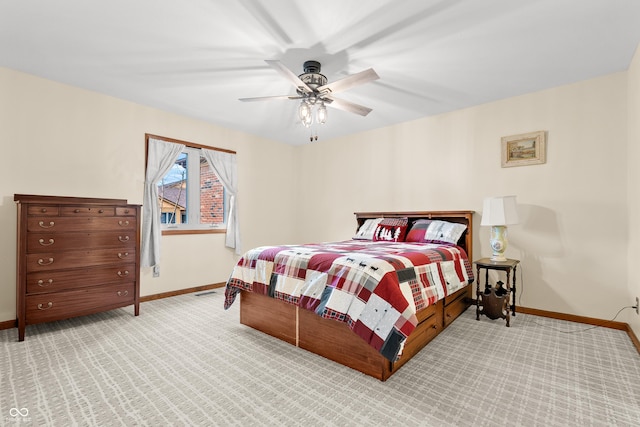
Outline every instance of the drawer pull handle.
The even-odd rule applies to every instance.
[[[76,209],[75,208],[74,213],[80,213],[80,209]]]
[[[117,272],[117,275],[121,277],[127,277],[129,275],[129,271],[125,270],[124,272],[120,271]]]
[[[54,239],[49,239],[47,244],[44,239],[39,239],[39,244],[43,246],[49,246],[53,244],[54,244]]]
[[[46,213],[47,211],[47,209],[46,208],[42,208],[41,211],[41,213]]]
[[[52,302],[48,302],[46,306],[46,307],[41,303],[38,304],[37,307],[40,310],[46,310],[52,308],[53,304]]]
[[[119,236],[118,239],[122,242],[128,242],[130,239],[128,235],[124,236],[123,238],[123,236]]]
[[[124,212],[126,214],[128,214],[130,212],[129,209],[125,209]]]
[[[104,211],[105,210],[101,209],[97,212],[100,214],[104,213]]]
[[[118,258],[123,259],[129,256],[128,252],[124,252],[126,253],[118,253]]]
[[[121,220],[117,223],[121,226],[127,226],[129,225],[129,221],[127,220],[123,221]]]
[[[46,262],[44,259],[40,258],[37,262],[39,265],[44,266],[53,264],[54,260],[54,258],[49,258]]]
[[[44,221],[39,221],[38,225],[42,228],[50,228],[54,226],[55,224],[55,222],[50,220],[49,225],[45,225]]]
[[[53,284],[53,279],[49,279],[47,282],[45,282],[42,280],[38,280],[37,285],[42,287],[46,287]]]
[[[126,290],[124,291],[117,291],[117,295],[120,296],[128,296],[128,291]]]

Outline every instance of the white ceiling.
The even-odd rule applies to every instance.
[[[295,121],[297,101],[285,100],[245,103],[237,98],[295,94],[294,86],[263,61],[275,58],[299,75],[305,60],[318,60],[329,82],[372,67],[381,78],[336,96],[374,109],[365,117],[330,108],[327,124],[313,128],[320,141],[626,70],[640,41],[640,0],[210,0],[0,0],[0,65],[46,78],[291,144],[309,143],[310,130]]]

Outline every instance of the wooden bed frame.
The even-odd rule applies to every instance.
[[[253,328],[292,344],[384,381],[415,355],[456,318],[469,307],[472,300],[472,286],[468,285],[455,293],[422,310],[417,313],[418,325],[407,339],[401,358],[392,363],[349,329],[347,325],[336,321],[322,318],[309,311],[263,295],[242,291],[240,303],[240,322]],[[355,213],[359,228],[366,219],[384,217],[409,217],[409,228],[412,222],[418,219],[437,219],[466,224],[468,228],[461,238],[458,244],[466,250],[469,260],[472,261],[472,221],[473,211],[431,211],[426,212],[377,212]]]

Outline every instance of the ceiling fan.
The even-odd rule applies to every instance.
[[[365,116],[372,111],[370,108],[336,98],[332,95],[380,78],[372,68],[347,76],[329,84],[326,76],[320,73],[321,65],[318,61],[312,60],[304,62],[303,67],[304,72],[298,76],[277,60],[265,60],[267,64],[276,70],[296,87],[297,95],[268,96],[264,97],[240,98],[240,101],[248,102],[281,99],[301,100],[298,112],[302,123],[309,128],[313,121],[312,108],[317,105],[317,122],[325,123],[327,115],[325,105],[360,115]]]

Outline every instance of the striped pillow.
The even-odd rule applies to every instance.
[[[416,220],[413,224],[411,229],[407,235],[406,240],[408,242],[446,243],[457,244],[459,240],[467,228],[467,225],[438,220]]]

